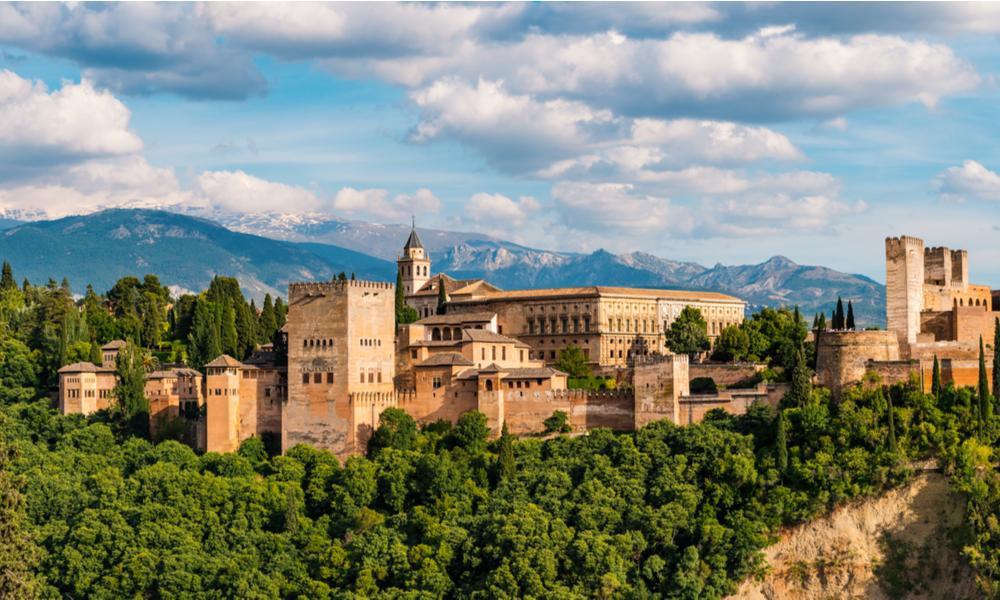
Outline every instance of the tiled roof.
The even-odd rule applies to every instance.
[[[488,301],[542,298],[571,298],[576,297],[587,298],[605,296],[629,296],[684,301],[700,301],[743,302],[743,300],[729,295],[716,292],[638,288],[600,286],[585,286],[579,287],[516,290],[492,292],[486,293],[483,299]]]
[[[74,373],[97,372],[98,367],[89,362],[78,362],[64,366],[58,369],[58,373]]]
[[[493,312],[466,312],[464,313],[449,313],[442,315],[432,315],[419,320],[415,323],[423,325],[438,325],[442,324],[459,325],[464,323],[485,322],[491,321],[497,314]]]
[[[436,296],[439,293],[437,287],[438,281],[443,281],[446,293],[450,294],[467,286],[481,280],[475,279],[461,280],[457,280],[445,274],[441,273],[430,278],[414,295],[428,296],[432,295]]]
[[[204,365],[207,367],[243,367],[243,364],[230,356],[226,355],[222,355]]]
[[[127,343],[123,340],[112,340],[102,346],[102,350],[108,350],[119,349],[123,348]]]
[[[516,339],[484,329],[463,329],[463,341],[483,342],[510,343],[527,347],[527,345]]]
[[[429,366],[470,366],[474,364],[473,362],[461,354],[457,353],[441,353],[432,355],[414,366],[418,367]]]
[[[406,243],[404,246],[404,250],[415,248],[423,248],[422,242],[419,237],[414,226],[411,230],[410,234]]]
[[[548,378],[554,375],[565,375],[565,373],[549,367],[541,367],[539,368],[520,368],[510,369],[506,371],[506,378],[511,379],[521,379],[544,378]]]

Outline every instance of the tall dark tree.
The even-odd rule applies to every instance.
[[[777,418],[777,428],[775,440],[776,460],[778,471],[782,474],[786,474],[788,467],[787,428],[787,418],[783,410],[779,410]]]
[[[812,390],[811,373],[807,364],[803,348],[800,346],[795,353],[794,363],[790,377],[790,385],[789,390],[786,395],[784,405],[792,407],[800,407],[805,405],[811,398]]]
[[[270,343],[277,328],[277,323],[273,301],[271,296],[268,292],[265,296],[263,305],[258,322],[259,339],[261,343]]]
[[[894,409],[891,390],[890,392],[886,397],[888,421],[888,433],[887,435],[889,450],[894,453],[897,451],[897,444],[895,428]],[[879,392],[880,396],[882,393],[881,388]]]
[[[506,421],[502,428],[501,435],[498,442],[497,475],[498,482],[511,479],[516,474],[516,462],[513,447],[512,437],[509,433]]]
[[[818,331],[824,331],[827,327],[827,322],[825,312],[821,312],[819,315],[819,319],[817,327]]]
[[[398,271],[395,289],[395,321],[397,326],[404,324],[412,323],[419,319],[419,315],[416,310],[407,304],[405,298],[405,292],[403,284],[401,271]]]
[[[438,300],[436,314],[441,315],[446,314],[448,298],[443,277],[438,280]]]
[[[931,390],[936,400],[940,401],[941,389],[942,389],[941,376],[940,363],[937,355],[934,356],[932,375]]]
[[[285,325],[287,317],[287,305],[280,296],[275,299],[275,312],[276,328],[280,330]]]
[[[980,336],[979,361],[978,394],[981,426],[985,426],[992,415],[992,399],[989,389],[989,382],[985,362],[984,342]]]
[[[238,343],[238,334],[236,324],[236,318],[234,309],[229,303],[225,303],[221,310],[220,337],[223,352],[237,358],[241,358]]]
[[[7,291],[17,289],[17,285],[13,275],[12,268],[9,262],[3,260],[2,269],[2,274],[0,274],[0,291]]]
[[[849,300],[847,308],[847,312],[845,324],[845,328],[848,330],[855,330],[855,320],[852,301]]]
[[[118,352],[115,370],[118,381],[114,391],[117,412],[121,415],[123,424],[130,433],[148,438],[148,432],[150,405],[145,393],[146,375],[143,352],[139,345],[130,339]]]
[[[832,326],[834,330],[843,330],[845,327],[845,319],[844,306],[841,298],[838,297],[836,308],[834,313]]]
[[[995,319],[993,351],[992,380],[993,386],[993,398],[997,410],[1000,410],[1000,318]]]
[[[210,303],[203,298],[199,298],[196,302],[189,339],[189,363],[196,368],[200,368],[223,353],[219,330],[215,317],[215,312]]]

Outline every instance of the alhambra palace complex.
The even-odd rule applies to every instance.
[[[745,302],[719,293],[593,286],[574,288],[503,291],[483,280],[456,280],[444,274],[435,275],[416,230],[412,231],[397,262],[406,300],[422,317],[415,323],[394,328],[395,285],[377,282],[347,281],[289,284],[286,326],[287,367],[268,344],[243,361],[224,355],[205,365],[205,374],[181,367],[149,373],[146,386],[153,431],[172,418],[184,419],[199,450],[232,452],[248,437],[269,438],[283,450],[304,442],[345,456],[362,452],[384,409],[397,406],[420,422],[453,421],[470,410],[483,411],[495,436],[505,424],[514,435],[543,432],[543,421],[557,411],[565,411],[575,432],[601,427],[630,431],[664,417],[679,425],[698,421],[714,407],[741,414],[754,401],[778,402],[784,390],[774,384],[691,396],[689,379],[709,376],[721,384],[741,380],[760,366],[689,364],[687,356],[669,353],[665,332],[686,305],[698,308],[707,321],[710,339],[744,318]],[[886,240],[888,331],[817,332],[817,378],[836,393],[872,370],[890,382],[928,373],[934,356],[941,358],[945,382],[976,384],[979,336],[992,335],[998,293],[968,283],[967,252],[924,247],[920,239],[906,237]],[[110,406],[115,386],[114,360],[124,341],[105,345],[102,365],[78,363],[60,369],[59,409],[64,413],[90,413]],[[622,385],[614,391],[568,390],[567,375],[552,367],[561,349],[579,346],[597,373],[615,377]],[[436,314],[441,285],[447,296],[447,314]]]

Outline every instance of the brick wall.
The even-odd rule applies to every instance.
[[[693,363],[688,366],[690,379],[703,378],[712,378],[718,388],[726,388],[750,379],[767,367],[763,364],[745,363],[734,364],[730,363]]]

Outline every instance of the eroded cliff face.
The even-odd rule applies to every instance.
[[[746,581],[732,599],[749,600],[862,598],[877,599],[908,598],[926,600],[950,600],[982,597],[975,585],[975,575],[961,556],[964,538],[962,498],[948,491],[948,479],[940,473],[928,472],[916,476],[910,484],[880,496],[840,508],[827,517],[785,531],[778,542],[765,550],[769,571],[761,581]]]

